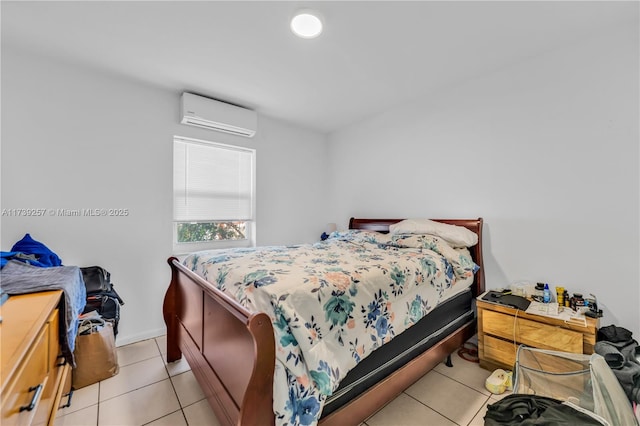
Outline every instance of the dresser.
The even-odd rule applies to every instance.
[[[516,358],[517,348],[521,344],[531,347],[566,352],[592,354],[596,340],[596,335],[600,320],[587,317],[584,325],[571,323],[567,323],[563,320],[542,315],[530,314],[514,308],[484,301],[478,298],[476,302],[478,316],[478,347],[480,366],[489,370],[500,368],[509,370],[513,369]]]
[[[52,425],[64,395],[69,395],[71,388],[71,367],[62,356],[59,338],[59,326],[60,316],[58,307],[62,294],[62,290],[51,291],[11,296],[0,308],[1,321],[0,326],[0,369],[1,385],[0,398],[2,402],[0,422],[1,426],[20,425]]]

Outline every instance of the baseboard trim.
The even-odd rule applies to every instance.
[[[147,331],[135,335],[121,336],[119,335],[116,339],[116,346],[119,347],[149,339],[154,338],[161,336],[166,335],[166,327],[156,329]]]

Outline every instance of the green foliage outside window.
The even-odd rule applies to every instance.
[[[245,235],[246,231],[245,222],[208,222],[186,223],[182,222],[177,224],[178,242],[182,243],[197,242],[219,241],[230,240],[240,240],[247,239]]]

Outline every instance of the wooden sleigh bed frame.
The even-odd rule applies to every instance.
[[[275,358],[275,345],[272,324],[267,314],[250,312],[206,281],[182,265],[178,259],[172,257],[167,259],[172,271],[172,279],[164,299],[163,314],[167,329],[167,362],[174,362],[184,355],[221,425],[269,425],[275,423],[272,401]],[[467,323],[348,403],[320,420],[321,425],[338,425],[359,424],[397,396],[458,348],[475,333],[475,320]],[[484,272],[482,252],[482,218],[474,219],[437,219],[437,221],[466,227],[478,235],[478,244],[470,249],[473,259],[479,267],[472,288],[473,295],[477,296],[484,291]],[[351,219],[348,228],[387,232],[390,225],[402,219]]]

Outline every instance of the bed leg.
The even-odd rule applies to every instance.
[[[173,258],[169,258],[168,262],[172,270],[172,280],[165,295],[163,306],[163,314],[164,320],[167,330],[167,362],[171,362],[176,361],[182,357],[182,354],[178,342],[178,321],[176,316],[177,308],[177,272],[174,267],[172,262],[177,259]]]
[[[178,360],[182,357],[182,353],[179,347],[178,340],[177,329],[175,320],[173,320],[170,325],[167,326],[167,355],[166,353],[167,362],[173,362]]]
[[[445,361],[445,365],[448,367],[453,367],[451,356],[451,354],[449,354],[446,359]]]

